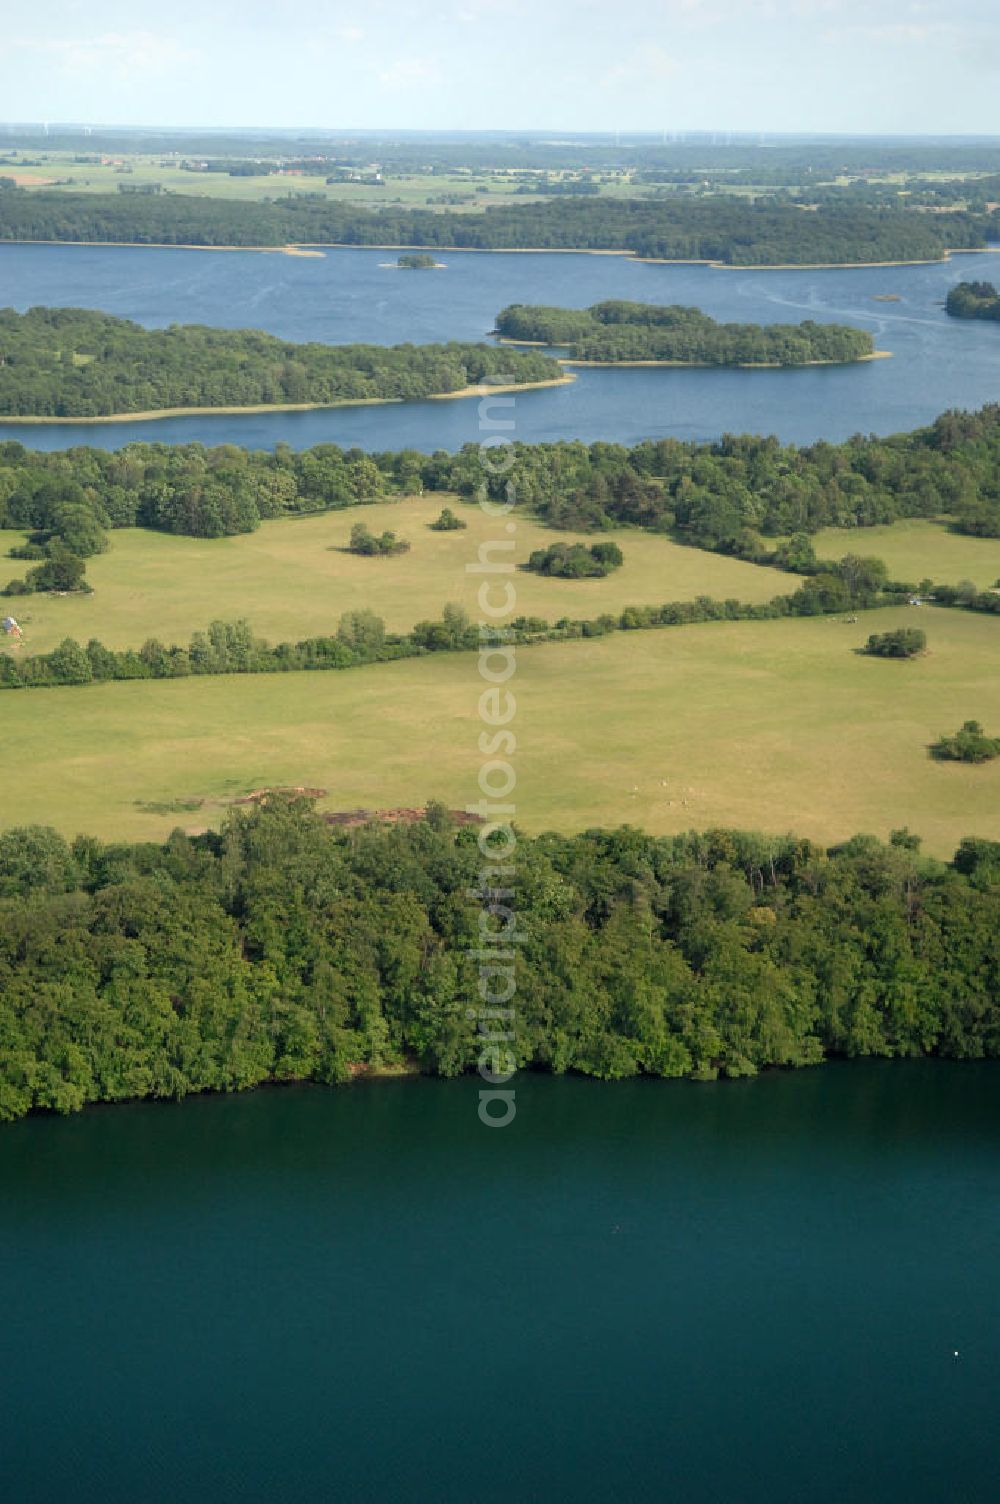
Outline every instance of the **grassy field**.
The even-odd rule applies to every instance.
[[[153,154],[118,154],[100,161],[76,162],[71,152],[30,152],[25,163],[17,153],[14,160],[0,156],[0,176],[11,176],[26,189],[55,189],[68,192],[116,193],[120,184],[130,187],[159,183],[161,191],[188,196],[264,201],[304,193],[371,209],[390,205],[411,208],[437,207],[457,212],[478,212],[489,206],[509,202],[521,182],[539,181],[547,175],[539,170],[520,179],[513,171],[498,169],[457,169],[451,172],[391,172],[383,185],[358,181],[325,182],[325,175],[267,174],[234,177],[224,172],[194,171],[181,167],[179,157],[173,160]],[[630,173],[607,170],[598,175],[601,194],[627,198],[648,190],[634,183]],[[536,194],[518,201],[537,202]],[[554,177],[574,176],[555,172]]]
[[[838,558],[849,552],[880,557],[886,562],[891,578],[918,583],[924,577],[942,583],[953,584],[969,579],[980,589],[991,588],[1000,576],[1000,539],[982,539],[950,532],[942,525],[918,519],[902,521],[892,525],[858,529],[829,528],[818,533],[813,540],[817,555],[822,558]]]
[[[94,595],[70,597],[39,595],[8,602],[25,631],[25,652],[48,651],[68,635],[84,642],[96,636],[111,647],[140,646],[147,637],[183,642],[214,619],[247,618],[259,634],[273,642],[335,631],[341,612],[367,605],[383,616],[391,630],[409,629],[418,619],[439,615],[445,602],[459,602],[473,612],[480,578],[467,575],[466,565],[476,559],[480,540],[497,537],[497,524],[475,507],[439,495],[266,523],[254,534],[206,541],[127,528],[112,533],[110,551],[88,561],[87,573]],[[605,580],[568,581],[521,573],[516,578],[519,611],[555,620],[562,616],[595,616],[630,604],[655,603],[705,594],[757,602],[796,588],[790,575],[676,545],[669,540],[635,530],[611,533],[625,552],[625,564]],[[389,527],[411,543],[410,553],[396,558],[360,558],[344,551],[353,525],[362,521],[377,533]],[[560,539],[593,538],[559,533],[519,517],[515,536],[517,561]],[[0,531],[0,581],[23,574],[28,565],[2,557],[24,535]],[[469,525],[462,531],[439,533],[428,527],[448,501]]]
[[[703,625],[522,649],[517,671],[517,817],[527,829],[576,828],[627,821],[659,833],[718,824],[795,832],[829,843],[863,829],[883,836],[905,823],[924,836],[926,849],[947,857],[965,833],[1000,838],[1000,763],[978,767],[938,764],[927,755],[928,743],[973,715],[1000,732],[999,624],[991,618],[930,608],[922,616],[931,651],[912,663],[870,659],[853,652],[871,632],[914,622],[913,609],[870,613],[851,626],[833,618]],[[438,797],[456,807],[477,800],[479,679],[473,655],[443,655],[349,672],[119,684],[2,694],[0,698],[0,826],[37,821],[112,837],[161,837],[176,824],[193,829],[217,822],[232,797],[267,783],[326,787],[328,808],[391,807]],[[162,808],[201,800],[201,808]]]
[[[184,169],[181,154],[115,153],[80,162],[72,151],[27,151],[0,154],[0,176],[13,177],[23,189],[114,194],[120,188],[156,184],[163,193],[261,202],[304,193],[361,208],[439,208],[451,212],[476,214],[489,207],[512,202],[532,204],[554,197],[544,191],[550,183],[580,178],[577,169],[510,168],[479,165],[449,170],[389,169],[384,183],[353,181],[326,182],[326,174],[264,173],[248,176]],[[679,183],[649,183],[633,168],[604,166],[589,175],[603,198],[661,200],[691,195],[691,188]],[[719,194],[746,201],[775,193],[774,184],[749,182],[706,166],[706,176],[694,195]],[[879,172],[872,179],[903,194],[911,180],[976,179],[985,173],[949,171]],[[850,175],[806,176],[787,190],[793,198],[810,204],[819,185],[846,188],[853,179]],[[520,186],[542,189],[525,196],[516,196]],[[363,174],[379,165],[373,160],[357,169]],[[963,198],[954,207],[967,206]]]

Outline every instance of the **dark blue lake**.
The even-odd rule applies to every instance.
[[[39,1118],[0,1128],[0,1476],[11,1504],[271,1501],[681,1501],[685,1504],[985,1504],[996,1499],[1000,1378],[1000,1121],[997,1065],[869,1061],[722,1085],[518,1078],[518,1118],[502,1132],[480,1126],[474,1081],[413,1081],[97,1109],[70,1120]]]
[[[483,339],[502,305],[516,301],[582,306],[607,297],[697,305],[718,319],[765,323],[813,320],[854,324],[869,330],[894,359],[846,367],[775,371],[625,369],[581,372],[573,386],[522,393],[516,398],[514,434],[527,441],[577,438],[632,443],[653,435],[708,439],[727,431],[774,432],[787,441],[839,440],[855,432],[893,432],[923,424],[948,407],[974,407],[1000,399],[1000,332],[996,325],[948,319],[941,305],[951,284],[967,278],[1000,276],[1000,257],[990,253],[958,256],[943,264],[842,270],[752,271],[643,263],[618,255],[441,252],[445,271],[405,272],[393,266],[393,253],[377,250],[331,250],[316,258],[234,251],[0,244],[0,303],[23,309],[41,303],[101,308],[156,327],[179,321],[264,329],[291,340],[396,342]],[[228,442],[263,448],[284,440],[297,448],[326,441],[371,448],[455,449],[481,437],[477,402],[468,400],[242,416],[204,416],[99,425],[0,425],[0,434],[45,449],[84,443],[115,447],[134,440]]]

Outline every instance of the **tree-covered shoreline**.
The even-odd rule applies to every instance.
[[[662,438],[630,447],[603,442],[514,443],[510,471],[491,482],[490,493],[500,499],[509,480],[519,506],[557,529],[584,531],[630,526],[668,533],[684,542],[763,562],[792,548],[801,566],[810,560],[809,546],[779,541],[832,526],[860,529],[909,517],[951,517],[953,526],[971,535],[1000,536],[1000,403],[972,412],[948,411],[927,427],[883,438],[858,435],[840,444],[784,445],[772,436],[730,435],[709,443]],[[135,443],[116,451],[80,446],[67,451],[33,451],[10,439],[0,442],[0,528],[39,532],[39,558],[53,545],[94,552],[93,528],[145,527],[187,536],[216,537],[252,531],[264,520],[293,517],[420,493],[443,493],[474,501],[484,482],[479,446],[471,443],[456,453],[408,450],[374,453],[325,443],[299,452],[281,444],[273,451],[246,450],[230,445]]]
[[[0,415],[15,416],[91,417],[169,409],[312,404],[416,399],[462,391],[468,386],[491,381],[518,384],[557,380],[562,374],[557,364],[540,353],[499,351],[495,346],[457,343],[399,346],[295,344],[256,330],[226,330],[193,324],[154,330],[108,314],[81,309],[37,307],[21,315],[11,309],[0,310]]]
[[[261,203],[182,196],[105,195],[38,190],[0,189],[0,239],[7,240],[279,248],[291,244],[374,246],[419,249],[569,249],[618,250],[653,259],[714,261],[743,266],[875,263],[938,260],[954,248],[980,249],[995,229],[995,216],[962,212],[934,213],[852,204],[823,205],[813,211],[771,201],[746,202],[727,197],[663,201],[617,200],[564,195],[550,202],[494,206],[479,214],[389,206],[374,211],[302,196]]]
[[[511,342],[568,347],[569,360],[593,363],[662,362],[668,364],[744,366],[797,366],[819,363],[844,363],[871,358],[876,350],[871,334],[851,326],[804,321],[797,325],[721,324],[697,308],[610,300],[579,310],[516,303],[501,310],[496,319],[496,332]]]
[[[86,835],[69,844],[46,827],[0,833],[0,1120],[38,1110],[75,1111],[90,1103],[246,1089],[268,1081],[311,1080],[331,1083],[409,1062],[424,1072],[452,1077],[475,1068],[483,1045],[476,1025],[479,955],[489,933],[502,934],[506,898],[482,885],[481,831],[456,825],[436,806],[417,824],[338,830],[298,801],[272,797],[264,806],[231,812],[221,832],[190,838],[177,831],[165,844],[105,845]],[[705,1080],[822,1063],[829,1056],[988,1058],[1000,1054],[1000,842],[964,840],[952,864],[921,858],[917,838],[899,830],[888,845],[862,835],[830,851],[794,837],[719,830],[658,839],[626,827],[574,836],[519,834],[515,884],[517,1013],[510,1046],[518,1067],[617,1079],[641,1074]]]

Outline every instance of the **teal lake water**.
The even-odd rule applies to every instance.
[[[177,322],[261,328],[292,340],[395,342],[483,339],[501,306],[516,301],[582,306],[609,297],[696,305],[720,320],[761,322],[844,322],[868,329],[894,359],[846,367],[770,371],[629,369],[581,372],[572,386],[523,393],[516,399],[515,436],[528,441],[575,439],[636,443],[647,437],[715,438],[724,432],[774,433],[786,441],[840,440],[856,432],[892,433],[926,423],[948,407],[977,407],[1000,398],[1000,331],[996,325],[949,319],[941,307],[950,285],[966,278],[1000,278],[1000,255],[960,255],[943,264],[841,270],[753,271],[643,263],[623,256],[443,252],[445,271],[403,272],[392,265],[393,253],[369,249],[328,250],[322,258],[175,249],[0,244],[0,304],[23,309],[36,304],[97,307],[155,327]],[[455,449],[481,438],[476,401],[427,402],[265,415],[190,417],[123,424],[38,426],[2,422],[0,438],[18,438],[32,447],[61,448],[80,443],[116,447],[134,440],[226,442],[267,449],[282,441],[299,448],[326,441],[369,449]]]
[[[516,1123],[492,1133],[478,1124],[474,1081],[375,1083],[348,1089],[271,1089],[249,1096],[98,1109],[69,1120],[38,1118],[0,1129],[0,1478],[5,1498],[23,1504],[201,1500],[610,1501],[969,1504],[996,1499],[1000,1373],[1000,1118],[995,1064],[849,1063],[728,1086],[519,1078]]]

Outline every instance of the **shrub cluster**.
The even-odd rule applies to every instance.
[[[379,535],[374,535],[364,523],[358,523],[351,529],[349,551],[360,556],[371,557],[384,557],[397,555],[409,551],[410,545],[406,540],[397,538],[396,533],[388,529]]]
[[[547,576],[576,579],[605,577],[624,563],[623,552],[615,542],[605,541],[588,547],[579,543],[572,544],[558,543],[532,552],[525,567],[529,570]]]
[[[943,761],[959,761],[977,764],[992,760],[1000,755],[1000,738],[988,737],[979,721],[971,719],[964,722],[960,731],[951,736],[943,736],[931,749],[933,757]]]
[[[911,658],[925,651],[927,642],[926,635],[920,628],[900,628],[886,633],[870,635],[864,650],[868,655],[900,659]]]

